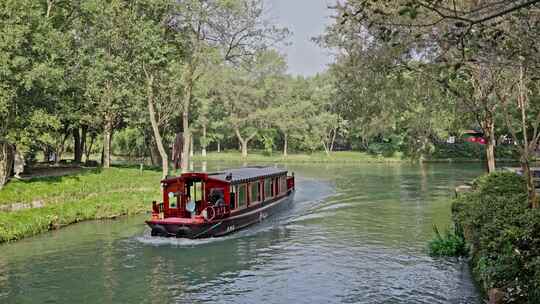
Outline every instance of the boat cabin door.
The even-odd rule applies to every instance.
[[[204,182],[200,179],[192,179],[184,181],[185,189],[184,194],[182,198],[182,203],[185,208],[186,213],[186,217],[192,217],[196,215],[199,215],[203,208],[204,208],[203,203],[204,199],[205,187]]]

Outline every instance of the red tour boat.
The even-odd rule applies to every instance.
[[[163,191],[163,202],[159,204],[153,201],[152,212],[152,219],[145,222],[151,227],[151,236],[195,238],[201,238],[223,236],[263,220],[277,211],[289,205],[292,201],[295,189],[294,176],[287,176],[287,170],[271,167],[246,167],[244,168],[227,170],[215,173],[185,173],[178,177],[165,179],[161,183]]]

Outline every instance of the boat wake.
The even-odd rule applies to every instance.
[[[250,237],[266,232],[277,229],[295,229],[304,218],[316,216],[327,199],[336,195],[335,188],[333,184],[327,181],[297,177],[296,184],[297,185],[293,205],[291,209],[278,213],[259,224],[251,226],[247,228],[227,236],[214,238],[194,239],[151,237],[149,227],[145,230],[143,235],[135,237],[135,240],[146,245],[157,246],[192,247],[218,242],[228,241],[234,239]]]

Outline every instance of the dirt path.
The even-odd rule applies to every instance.
[[[87,169],[76,166],[37,166],[31,168],[26,172],[21,175],[21,179],[26,180],[35,179],[33,178],[54,177],[72,175],[80,173]]]

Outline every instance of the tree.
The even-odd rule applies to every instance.
[[[538,1],[502,1],[490,3],[475,1],[453,2],[451,6],[444,2],[414,0],[410,1],[368,1],[350,1],[343,5],[336,6],[337,20],[329,29],[325,40],[326,44],[338,46],[346,50],[346,56],[355,57],[368,53],[371,49],[381,50],[379,58],[386,58],[387,63],[429,76],[454,95],[469,112],[473,112],[487,137],[488,148],[486,150],[489,170],[493,171],[495,167],[494,142],[495,117],[496,104],[491,101],[494,95],[493,88],[483,80],[486,67],[498,62],[516,61],[517,49],[523,49],[522,37],[515,35],[515,16],[524,14],[529,16],[529,27],[537,23],[533,21]],[[457,79],[469,89],[463,90],[451,89]],[[433,67],[438,71],[433,73]],[[357,43],[362,40],[365,44]]]
[[[0,167],[8,169],[0,171],[0,188],[8,180],[7,176],[10,170],[9,162],[15,148],[23,155],[35,148],[39,144],[36,140],[42,133],[47,132],[56,126],[58,119],[56,111],[60,96],[64,94],[66,90],[63,61],[66,57],[65,50],[69,48],[67,44],[68,35],[60,29],[68,24],[69,7],[59,6],[53,10],[52,1],[46,3],[33,1],[9,1],[1,2],[0,7],[3,16],[0,20],[0,141],[0,148],[6,155],[0,159]],[[38,115],[44,120],[35,120]]]
[[[120,125],[129,106],[130,59],[133,50],[129,48],[130,35],[130,7],[126,2],[119,0],[108,1],[100,0],[93,0],[84,3],[82,7],[85,25],[79,32],[85,44],[81,47],[84,58],[87,84],[85,90],[85,95],[92,103],[99,116],[103,130],[103,150],[102,165],[105,169],[111,166],[111,146],[113,134],[116,127]]]
[[[189,119],[194,87],[205,69],[207,55],[217,49],[225,62],[238,63],[254,55],[257,51],[266,49],[270,45],[285,38],[287,31],[274,26],[264,18],[263,0],[204,1],[190,0],[182,2],[178,5],[174,24],[185,36],[186,42],[185,70],[182,77],[184,85],[184,94],[182,104],[182,125],[184,140],[184,148],[181,166],[184,173],[188,169],[191,134]]]
[[[258,131],[257,124],[260,120],[260,115],[263,104],[260,101],[260,92],[256,87],[250,76],[245,73],[243,74],[239,71],[228,69],[223,74],[224,80],[220,87],[222,100],[227,110],[228,122],[235,134],[240,144],[243,159],[248,156],[248,143],[257,135]]]
[[[528,201],[532,208],[540,208],[540,203],[537,197],[535,183],[530,164],[533,153],[538,147],[540,139],[540,103],[536,99],[540,98],[540,81],[532,81],[533,76],[523,64],[518,68],[519,72],[513,71],[517,68],[504,67],[504,73],[495,84],[496,93],[504,113],[505,121],[513,140],[517,145],[520,155],[519,159],[524,176],[527,182]],[[516,80],[512,76],[516,74],[520,75]]]
[[[165,25],[173,19],[172,14],[175,3],[168,0],[146,0],[138,3],[141,14],[133,16],[133,27],[136,31],[133,36],[133,45],[136,61],[135,72],[139,76],[138,81],[143,84],[144,90],[143,94],[146,104],[154,141],[157,147],[161,160],[162,174],[163,178],[168,177],[169,167],[169,160],[160,129],[169,124],[174,111],[178,109],[174,82],[174,78],[179,68],[174,57],[179,56],[181,50],[176,42],[179,38],[177,33]]]

